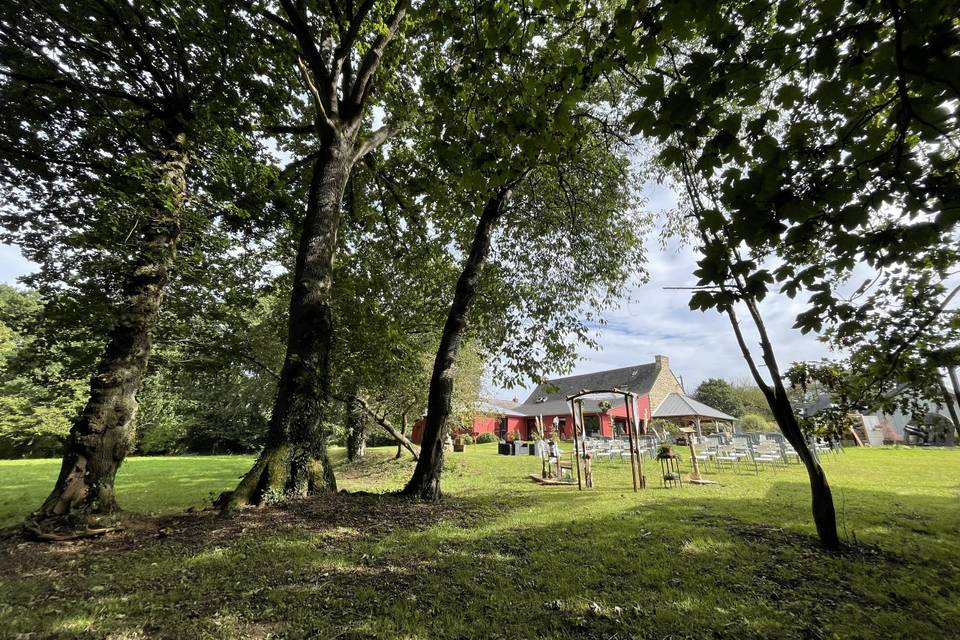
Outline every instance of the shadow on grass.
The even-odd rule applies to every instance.
[[[34,632],[34,637],[184,637],[497,638],[538,637],[763,638],[875,637],[883,632],[894,637],[939,637],[960,624],[960,611],[951,595],[960,592],[955,536],[956,500],[913,496],[902,513],[891,507],[904,499],[892,493],[846,490],[848,504],[892,506],[856,524],[891,529],[876,546],[855,545],[846,554],[832,555],[819,551],[807,525],[805,484],[776,481],[762,497],[741,500],[719,491],[677,493],[655,489],[612,503],[598,500],[602,495],[560,489],[539,493],[449,499],[440,505],[425,505],[385,496],[325,496],[279,509],[254,510],[227,521],[205,514],[151,520],[124,540],[49,546],[25,545],[3,549],[6,571],[0,589],[0,636]],[[903,525],[921,522],[928,534],[913,536]]]

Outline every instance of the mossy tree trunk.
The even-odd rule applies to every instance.
[[[180,227],[180,214],[186,190],[186,173],[189,161],[184,135],[173,133],[155,166],[156,180],[148,197],[151,204],[141,238],[141,252],[134,267],[125,282],[121,301],[104,351],[91,382],[89,398],[71,427],[59,475],[53,490],[27,524],[29,529],[75,528],[87,524],[92,516],[112,513],[118,509],[114,486],[116,474],[133,441],[138,393],[142,386],[152,348],[152,332],[155,327],[174,260]]]
[[[226,502],[225,510],[229,512],[245,505],[257,505],[289,498],[303,497],[320,488],[336,490],[335,477],[328,458],[323,434],[318,432],[329,397],[329,362],[332,340],[332,313],[330,303],[333,267],[342,198],[354,160],[353,140],[335,139],[327,142],[313,166],[303,226],[297,254],[294,283],[289,312],[287,351],[268,428],[268,436],[264,451]]]

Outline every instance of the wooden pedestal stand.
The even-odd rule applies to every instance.
[[[692,469],[691,473],[687,477],[688,482],[692,484],[717,484],[716,482],[704,479],[701,475],[694,442],[695,429],[681,427],[680,431],[685,434],[689,446]]]

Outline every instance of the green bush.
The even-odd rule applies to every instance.
[[[475,443],[474,437],[470,434],[464,434],[463,439],[464,437],[464,443],[467,445],[471,445]]]
[[[774,429],[773,425],[762,416],[757,414],[746,414],[739,419],[738,426],[741,431],[758,432],[770,431]]]
[[[498,436],[494,433],[490,432],[485,432],[478,435],[476,439],[476,444],[483,444],[487,443],[498,442],[499,440]]]

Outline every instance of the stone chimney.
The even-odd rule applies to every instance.
[[[664,355],[655,355],[655,362],[658,367],[661,368],[669,369],[669,357]]]

